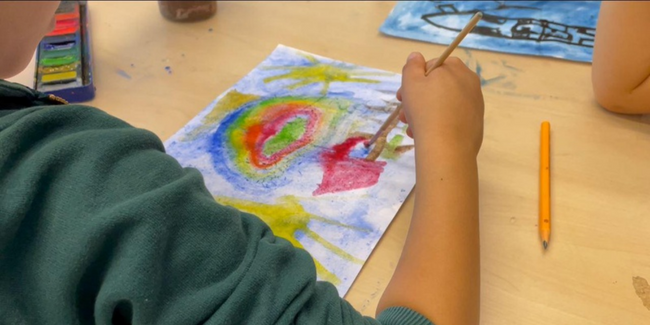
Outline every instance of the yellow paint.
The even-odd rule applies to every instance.
[[[393,75],[388,73],[376,72],[364,72],[357,69],[344,66],[338,66],[325,63],[318,61],[315,57],[301,53],[310,63],[310,65],[304,66],[289,66],[269,67],[265,69],[274,69],[289,70],[284,74],[266,78],[263,81],[267,83],[283,79],[290,79],[297,80],[297,82],[288,86],[287,89],[294,89],[313,84],[319,83],[323,83],[322,95],[326,95],[329,89],[330,84],[334,82],[353,83],[377,83],[381,82],[377,80],[354,77],[362,75],[378,76],[385,75]]]
[[[43,75],[40,80],[44,83],[63,81],[68,80],[74,79],[78,76],[77,75],[76,71],[72,71],[68,72],[59,73]]]
[[[211,111],[204,118],[201,125],[190,132],[185,136],[184,141],[190,141],[194,140],[205,131],[212,128],[214,124],[218,122],[230,112],[239,108],[249,102],[259,99],[260,96],[241,93],[234,89],[233,89],[222,97]]]
[[[78,62],[76,62],[71,64],[58,66],[44,67],[43,66],[39,67],[39,71],[43,74],[55,73],[72,71],[77,69],[78,65]]]
[[[304,249],[303,245],[296,239],[296,234],[301,232],[334,253],[340,257],[357,264],[363,264],[363,260],[357,258],[353,256],[319,236],[318,234],[309,229],[308,225],[312,221],[318,221],[348,229],[366,231],[368,230],[344,224],[318,216],[306,212],[295,196],[283,196],[278,199],[276,204],[265,204],[253,201],[249,201],[226,197],[215,197],[215,200],[221,204],[231,206],[240,210],[257,216],[269,225],[276,236],[281,237],[292,243],[295,247]],[[334,274],[328,270],[318,261],[314,260],[318,275],[324,280],[337,285],[342,281]]]

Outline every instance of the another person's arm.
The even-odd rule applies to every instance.
[[[636,2],[602,1],[597,28],[593,59],[592,79],[595,96],[599,104],[611,111],[620,113],[635,114],[650,113],[650,38],[646,35],[650,29],[650,2]]]
[[[424,77],[425,61],[421,54],[412,55],[403,70],[403,84],[397,98],[402,100],[404,111],[403,120],[409,121],[409,132],[415,139],[416,171],[415,205],[409,232],[403,252],[395,273],[380,302],[378,313],[395,306],[405,306],[420,313],[438,325],[475,325],[479,323],[479,293],[480,289],[477,155],[482,142],[483,126],[483,100],[478,77],[457,58],[450,58],[441,67]]]

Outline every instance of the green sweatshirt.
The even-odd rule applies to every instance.
[[[362,316],[340,297],[332,284],[317,281],[314,262],[308,253],[275,236],[266,224],[256,217],[216,203],[204,185],[203,178],[197,170],[181,167],[175,159],[165,154],[161,140],[151,132],[136,128],[97,109],[80,105],[63,105],[55,99],[16,84],[0,81],[0,324],[205,324],[378,324],[389,325],[432,324],[414,311],[399,307],[386,309],[376,320]]]

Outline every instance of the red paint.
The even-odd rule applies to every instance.
[[[265,169],[273,166],[282,160],[288,155],[305,146],[312,142],[313,136],[316,131],[321,118],[321,112],[316,108],[299,104],[290,103],[286,104],[281,104],[271,107],[264,111],[259,123],[251,125],[247,130],[245,136],[245,143],[246,149],[250,154],[250,163],[257,168]],[[265,143],[283,129],[285,125],[296,118],[303,118],[307,120],[304,134],[297,140],[288,146],[273,154],[268,156],[263,153]]]
[[[363,137],[354,137],[348,139],[342,143],[334,146],[321,154],[321,164],[324,171],[323,179],[320,185],[313,193],[314,196],[329,193],[340,192],[369,187],[375,185],[384,169],[386,162],[368,161],[358,158],[351,158],[349,155],[353,148],[358,144],[368,140]]]
[[[72,34],[76,33],[79,27],[79,23],[78,19],[68,19],[64,20],[57,20],[54,30],[47,34],[46,36],[56,36],[68,34]]]

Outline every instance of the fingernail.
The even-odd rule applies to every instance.
[[[417,57],[418,53],[417,52],[413,52],[408,56],[407,61],[413,59]]]

